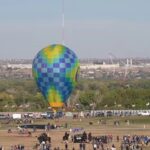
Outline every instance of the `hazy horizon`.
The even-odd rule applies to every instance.
[[[109,58],[109,52],[119,58],[150,58],[150,8],[149,10],[150,1],[132,0],[133,1],[128,0],[124,1],[116,0],[104,1],[96,0],[92,1],[82,0],[64,0],[65,4],[64,5],[65,20],[64,37],[65,45],[74,51],[80,59],[95,58]],[[0,42],[1,40],[0,49],[0,59],[33,59],[39,50],[51,44],[62,43],[62,4],[63,0],[47,0],[43,1],[39,0],[28,0],[24,1],[14,0],[0,0]]]

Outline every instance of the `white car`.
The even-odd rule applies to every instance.
[[[150,113],[146,111],[142,111],[144,112],[139,112],[138,115],[143,116],[150,116]]]

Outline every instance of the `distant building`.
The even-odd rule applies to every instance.
[[[7,68],[16,69],[32,69],[32,64],[7,64],[6,68],[7,66]]]
[[[89,64],[80,64],[80,68],[84,70],[87,69],[95,69],[93,70],[102,69],[106,69],[119,68],[120,67],[119,63],[115,64],[107,64],[104,62],[101,64],[91,64],[93,63]]]

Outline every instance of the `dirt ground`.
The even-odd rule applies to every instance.
[[[87,133],[91,132],[93,136],[108,135],[112,135],[113,137],[113,141],[106,146],[110,146],[114,143],[117,149],[118,150],[120,149],[120,142],[117,142],[116,139],[117,134],[120,138],[120,139],[125,135],[145,135],[150,136],[150,125],[145,125],[141,124],[137,125],[126,125],[114,126],[113,124],[109,123],[105,125],[98,124],[95,121],[93,125],[88,125],[89,120],[65,120],[67,119],[59,121],[64,123],[68,121],[70,124],[72,121],[72,128],[75,127],[84,127],[84,129],[86,132]],[[5,148],[5,150],[10,150],[11,145],[15,145],[22,144],[25,146],[25,150],[32,150],[35,144],[38,143],[37,137],[42,133],[45,131],[43,130],[37,130],[36,132],[32,132],[32,130],[30,130],[32,134],[30,137],[28,134],[19,134],[17,130],[18,129],[13,128],[12,131],[12,133],[7,133],[7,128],[5,129],[1,129],[0,132],[0,145],[3,145]],[[48,133],[52,140],[52,147],[58,147],[58,146],[62,149],[64,149],[65,145],[62,139],[63,136],[66,131],[70,133],[70,129],[69,127],[65,129],[64,128],[58,129],[53,129],[46,133]],[[70,141],[68,145],[69,145],[69,150],[73,150],[72,149],[74,146],[76,150],[79,150],[79,144],[75,144]],[[86,149],[88,150],[92,150],[92,144],[86,144]],[[150,146],[148,147],[143,148],[143,150],[146,150],[150,149]]]

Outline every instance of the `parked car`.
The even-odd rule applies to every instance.
[[[107,111],[107,115],[108,117],[113,116],[113,112],[111,111]]]
[[[95,117],[104,117],[104,112],[96,112],[95,115]]]
[[[74,134],[73,141],[75,143],[80,143],[84,141],[83,134],[76,134],[75,136]]]
[[[147,111],[142,111],[144,112],[139,112],[138,115],[141,116],[150,116],[150,113]]]
[[[60,118],[64,116],[64,113],[62,111],[58,111],[58,113],[57,111],[54,117],[56,118]]]
[[[41,118],[48,119],[53,119],[54,117],[54,113],[52,112],[43,112],[45,113],[41,113]]]
[[[12,119],[17,120],[22,119],[22,115],[19,113],[14,113],[16,114],[12,114]]]
[[[34,118],[34,117],[33,113],[25,113],[24,116],[26,118]]]
[[[0,119],[8,119],[9,117],[7,115],[1,114],[0,115]]]

